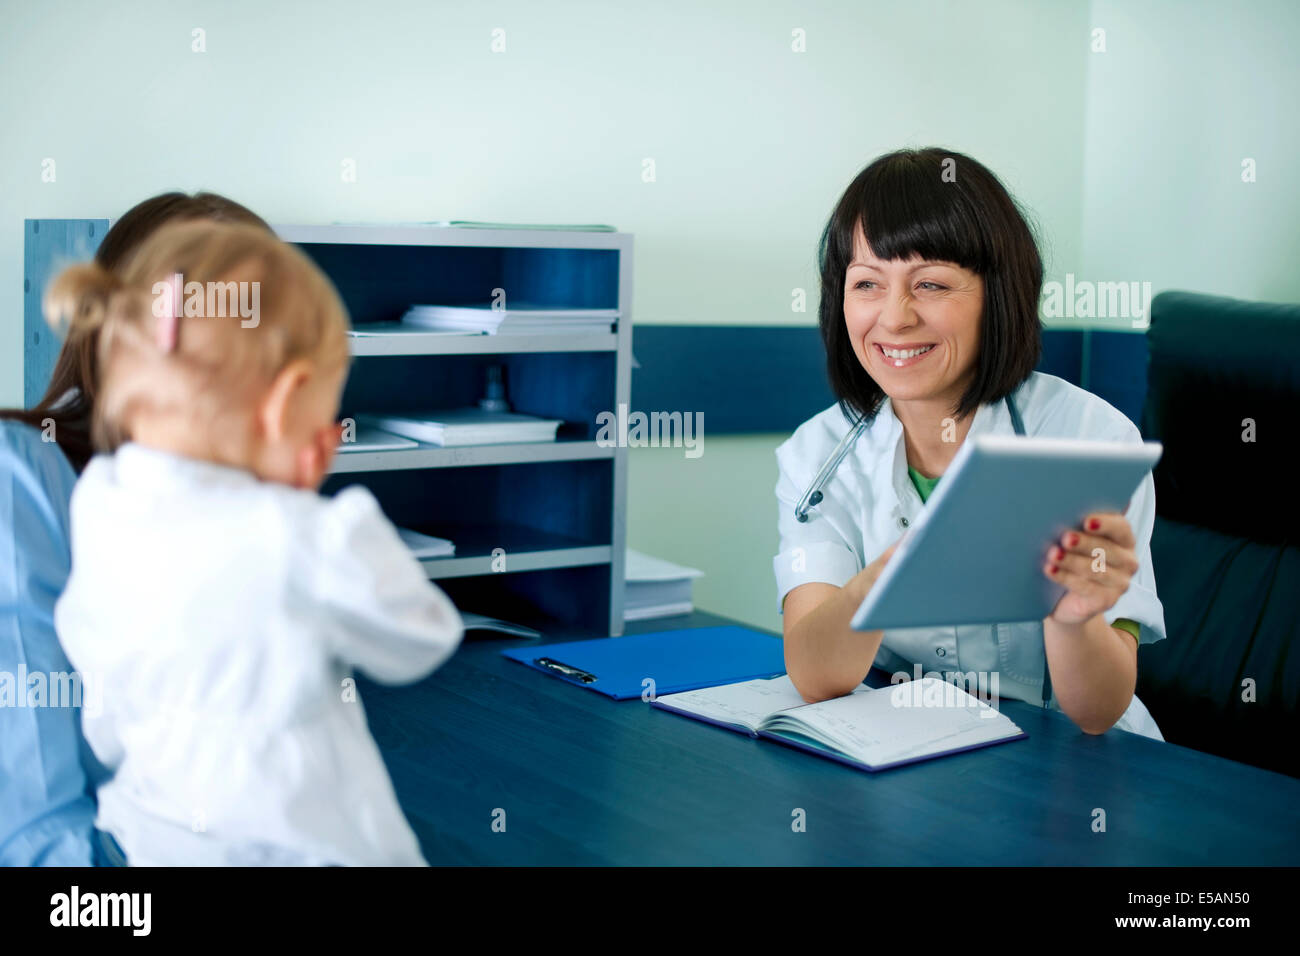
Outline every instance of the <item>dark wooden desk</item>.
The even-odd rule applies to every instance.
[[[475,639],[430,678],[414,686],[389,689],[362,681],[363,702],[405,810],[432,864],[1094,865],[1300,865],[1300,780],[1117,730],[1094,738],[1081,733],[1064,715],[1010,700],[1002,707],[1029,739],[870,775],[770,742],[755,740],[652,708],[642,701],[615,702],[501,658],[499,651],[522,641]],[[735,623],[699,613],[630,627],[632,632]],[[792,832],[792,811],[806,810],[806,833]],[[1096,808],[1105,810],[1106,833],[1092,831]],[[504,809],[506,832],[492,832],[493,813]]]

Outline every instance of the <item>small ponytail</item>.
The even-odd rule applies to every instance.
[[[136,328],[140,313],[148,308],[134,287],[117,274],[96,263],[69,266],[50,283],[43,300],[43,311],[47,322],[54,331],[65,336],[65,349],[74,348],[86,364],[81,377],[87,385],[94,384],[98,394],[83,395],[84,417],[88,419],[90,442],[96,450],[112,451],[127,438],[121,423],[122,403],[117,400],[106,400],[103,393],[106,380],[104,366],[108,355],[122,344],[134,342],[138,337]]]
[[[121,280],[113,273],[94,263],[70,266],[53,280],[47,290],[43,302],[43,312],[47,322],[54,331],[70,339],[96,333],[104,326],[114,305],[114,299],[126,288]]]

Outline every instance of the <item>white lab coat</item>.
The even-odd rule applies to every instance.
[[[865,429],[824,490],[824,499],[801,524],[793,515],[797,501],[849,427],[838,406],[830,407],[803,424],[777,449],[780,552],[774,559],[778,607],[791,589],[810,581],[842,586],[897,540],[924,506],[908,474],[902,426],[887,398],[873,422]],[[1041,622],[886,630],[874,665],[913,677],[917,663],[925,672],[998,674],[999,696],[1040,703],[1045,655]],[[1013,396],[1028,436],[1141,442],[1140,432],[1129,419],[1102,399],[1055,376],[1034,372]],[[1125,513],[1136,538],[1139,570],[1118,602],[1104,616],[1108,623],[1123,617],[1140,623],[1139,643],[1150,643],[1166,637],[1163,610],[1157,594],[1149,549],[1156,505],[1153,478],[1146,476]],[[1004,401],[977,408],[968,435],[1015,433]],[[1136,695],[1115,727],[1163,740],[1155,721]]]
[[[245,472],[128,443],[114,455],[94,458],[75,488],[71,503],[72,575],[56,610],[56,628],[71,661],[102,703],[83,705],[83,725],[88,744],[115,775],[99,789],[98,827],[115,835],[133,865],[248,864],[422,865],[420,845],[402,813],[351,679],[354,668],[388,684],[419,680],[451,655],[463,634],[459,614],[445,595],[429,582],[367,490],[351,487],[332,499],[256,479]]]

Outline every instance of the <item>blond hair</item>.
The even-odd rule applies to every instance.
[[[143,411],[177,417],[197,428],[213,429],[229,416],[242,414],[287,364],[304,358],[325,369],[346,363],[348,318],[336,290],[325,276],[302,252],[254,225],[195,221],[165,226],[147,240],[115,274],[93,263],[69,267],[52,282],[45,295],[44,312],[51,325],[75,336],[98,331],[100,388],[92,423],[92,439],[97,451],[111,451],[131,438],[131,422]],[[232,282],[237,290],[253,289],[256,321],[245,321],[237,308],[225,313]],[[179,289],[183,296],[174,302],[171,293]],[[198,282],[197,297],[189,291]]]

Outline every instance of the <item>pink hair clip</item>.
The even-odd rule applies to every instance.
[[[155,331],[156,344],[163,353],[170,353],[176,348],[178,317],[170,310],[165,314],[157,317],[157,323]]]

